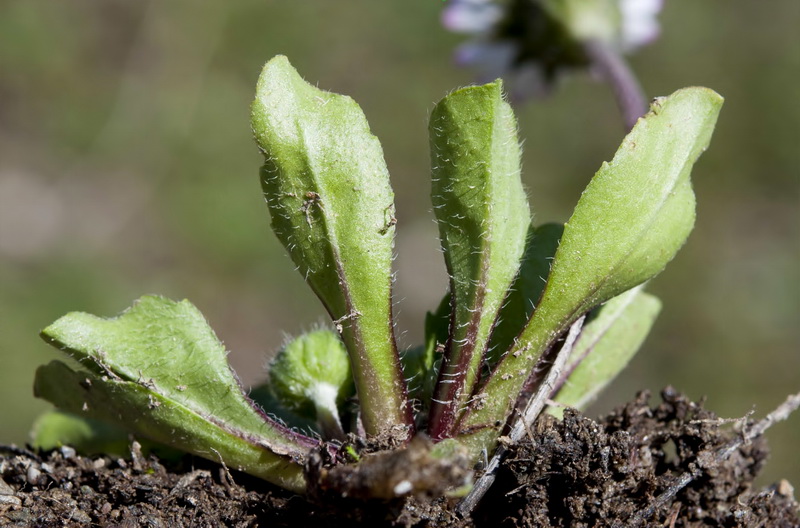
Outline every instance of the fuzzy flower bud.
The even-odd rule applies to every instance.
[[[344,434],[339,415],[338,406],[355,393],[347,351],[339,338],[334,332],[327,330],[318,330],[301,336],[288,343],[278,354],[270,366],[270,381],[273,393],[282,405],[302,416],[316,419],[325,437],[343,438]]]

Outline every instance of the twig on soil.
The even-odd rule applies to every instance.
[[[585,316],[583,316],[574,323],[570,328],[563,345],[557,355],[546,377],[529,401],[520,417],[516,420],[509,434],[499,439],[500,444],[481,477],[477,479],[472,489],[462,500],[455,509],[460,516],[467,516],[472,512],[494,482],[496,478],[496,473],[509,447],[518,443],[526,433],[530,434],[530,429],[551,396],[552,390],[563,369],[582,328]]]
[[[210,449],[216,454],[219,459],[221,466],[222,466],[219,472],[220,478],[221,481],[228,491],[231,492],[232,488],[236,486],[236,483],[233,478],[223,458],[219,452],[212,447]]]
[[[755,414],[755,410],[751,410],[746,414],[742,417],[736,418],[726,418],[704,419],[693,420],[688,423],[693,424],[700,424],[723,425],[731,423],[737,424],[740,423],[745,423],[749,419]]]
[[[517,420],[509,435],[512,445],[518,443],[522,438],[524,433],[528,432],[551,396],[554,387],[568,358],[571,354],[574,345],[581,332],[585,316],[582,316],[571,326],[563,344],[546,377],[535,394],[529,401],[520,419]]]
[[[673,500],[680,491],[695,479],[702,475],[704,471],[715,467],[722,463],[734,452],[743,445],[764,434],[767,429],[776,423],[787,419],[791,413],[800,408],[800,393],[788,396],[783,403],[761,420],[748,429],[742,431],[742,434],[719,449],[715,453],[709,460],[704,457],[698,458],[697,463],[692,470],[682,473],[670,487],[652,501],[648,507],[638,513],[628,522],[628,526],[634,527],[641,526],[659,509]]]

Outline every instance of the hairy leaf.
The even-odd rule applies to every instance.
[[[516,121],[509,105],[503,99],[500,80],[486,85],[469,87],[453,92],[436,105],[430,119],[432,170],[432,199],[450,279],[453,311],[452,324],[431,409],[429,431],[435,440],[448,437],[477,381],[494,323],[508,289],[517,273],[524,250],[530,214],[525,193],[520,180],[520,151],[516,133]]]
[[[348,350],[353,367],[364,427],[368,434],[377,434],[398,425],[411,426],[411,416],[396,348],[391,302],[391,266],[395,219],[393,197],[380,144],[370,131],[362,111],[352,99],[321,90],[305,82],[284,57],[279,56],[266,63],[258,82],[256,98],[252,107],[252,125],[256,140],[265,157],[265,164],[261,172],[262,184],[271,215],[273,229],[302,274],[328,310]]]
[[[114,423],[152,440],[217,461],[221,459],[227,464],[292,490],[303,490],[302,459],[317,442],[288,430],[259,412],[244,395],[226,360],[226,352],[198,310],[187,301],[175,302],[161,297],[147,296],[138,300],[132,307],[116,318],[105,319],[84,313],[70,313],[41,332],[44,339],[76,359],[86,371],[76,371],[57,361],[37,370],[34,393],[66,411]]]
[[[693,164],[708,145],[723,99],[707,88],[686,88],[668,97],[656,99],[647,115],[641,119],[624,140],[612,162],[603,164],[582,195],[561,239],[541,301],[510,353],[501,362],[476,396],[481,406],[469,412],[461,425],[466,434],[471,434],[478,429],[505,422],[518,395],[540,356],[570,324],[594,307],[658,274],[682,246],[693,226],[695,201],[689,177]]]

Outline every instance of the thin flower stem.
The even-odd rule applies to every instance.
[[[647,99],[636,77],[622,56],[607,44],[598,40],[589,40],[584,43],[584,49],[593,64],[612,88],[627,130],[631,130],[638,119],[644,115],[648,109]]]

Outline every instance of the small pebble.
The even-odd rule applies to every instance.
[[[5,506],[10,506],[14,508],[22,507],[22,500],[18,497],[11,495],[0,495],[0,505]]]
[[[42,463],[40,466],[41,471],[42,471],[48,474],[52,474],[53,472],[53,468],[50,464],[46,463]]]
[[[26,475],[27,482],[32,485],[37,485],[41,477],[41,473],[39,469],[32,465],[30,465],[27,470]]]
[[[98,470],[104,468],[106,464],[106,460],[103,458],[97,458],[93,463],[93,465],[94,469]]]
[[[92,522],[91,516],[87,513],[81,510],[76,510],[72,512],[72,520],[82,524],[88,524]]]
[[[9,512],[5,514],[5,518],[13,522],[22,523],[27,523],[24,525],[30,525],[28,524],[31,520],[31,511],[27,508],[23,508],[23,509],[16,511]]]
[[[75,449],[71,447],[67,446],[62,446],[60,449],[61,453],[65,460],[69,460],[75,457],[77,453]]]
[[[785,479],[781,479],[778,483],[777,488],[777,493],[784,497],[791,498],[794,496],[794,489],[792,485],[789,481]]]
[[[1,478],[0,479],[0,496],[3,495],[15,495],[15,492],[13,488],[9,485]]]
[[[750,512],[748,509],[744,509],[738,508],[734,510],[733,511],[734,518],[738,521],[742,521],[745,520],[748,516]]]

